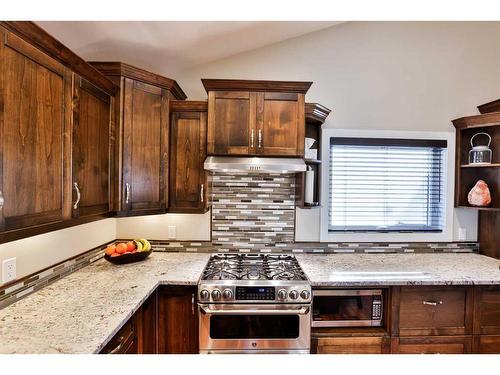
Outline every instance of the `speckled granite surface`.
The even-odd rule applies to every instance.
[[[56,282],[0,311],[0,353],[96,353],[103,347],[133,314],[155,289],[159,283],[177,285],[196,285],[203,269],[209,258],[209,254],[163,253],[153,253],[146,261],[129,265],[115,266],[102,259]]]
[[[346,254],[324,255],[303,254],[296,256],[298,260],[313,286],[330,286],[334,287],[353,286],[419,285],[477,285],[500,284],[500,261],[484,256],[476,254]]]

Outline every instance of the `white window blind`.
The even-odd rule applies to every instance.
[[[446,160],[446,141],[422,140],[331,138],[330,143],[329,231],[377,231],[381,232],[402,231],[412,232],[418,231],[441,232],[444,225]]]

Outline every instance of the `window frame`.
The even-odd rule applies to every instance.
[[[320,242],[427,242],[434,241],[447,242],[452,241],[453,231],[453,210],[455,163],[455,134],[451,132],[428,132],[406,131],[370,130],[358,130],[323,128],[322,133],[321,157],[322,163],[320,181],[321,186],[320,235]],[[358,138],[376,138],[406,140],[410,139],[419,140],[441,140],[447,142],[446,154],[445,199],[443,217],[444,226],[442,232],[376,232],[372,231],[362,232],[329,231],[329,188],[330,178],[329,174],[330,164],[330,139],[333,137]]]

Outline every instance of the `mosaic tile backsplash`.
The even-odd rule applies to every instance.
[[[291,174],[262,174],[234,173],[232,174],[215,174],[211,176],[212,182],[212,243],[223,250],[240,249],[259,249],[278,243],[290,243],[294,242],[295,208],[295,176]]]

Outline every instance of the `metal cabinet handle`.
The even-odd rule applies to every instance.
[[[79,187],[77,182],[74,182],[73,184],[76,192],[77,198],[73,206],[73,209],[77,209],[80,201],[81,199],[81,195]]]
[[[200,306],[200,309],[203,314],[218,315],[274,315],[304,315],[309,313],[309,307],[302,307],[298,309],[285,309],[281,310],[265,309],[244,309],[240,310],[236,309],[213,309],[209,307],[205,306]]]
[[[5,202],[3,194],[1,190],[0,191],[0,211],[3,207]]]
[[[125,203],[127,204],[129,203],[130,193],[130,185],[131,184],[127,183],[125,185]]]
[[[259,129],[258,132],[258,148],[262,148],[262,129]]]
[[[204,184],[201,184],[200,189],[200,200],[203,204],[204,200]]]
[[[425,300],[422,302],[424,306],[425,305],[436,306],[443,304],[443,301],[427,301]]]
[[[113,350],[109,351],[108,355],[109,354],[114,354],[119,353],[121,349],[123,344],[124,338],[125,337],[121,336],[119,342],[119,343]]]
[[[250,147],[253,148],[254,148],[254,129],[252,129],[251,132],[251,142]]]
[[[195,314],[195,295],[193,292],[191,300],[192,315],[194,316]]]

